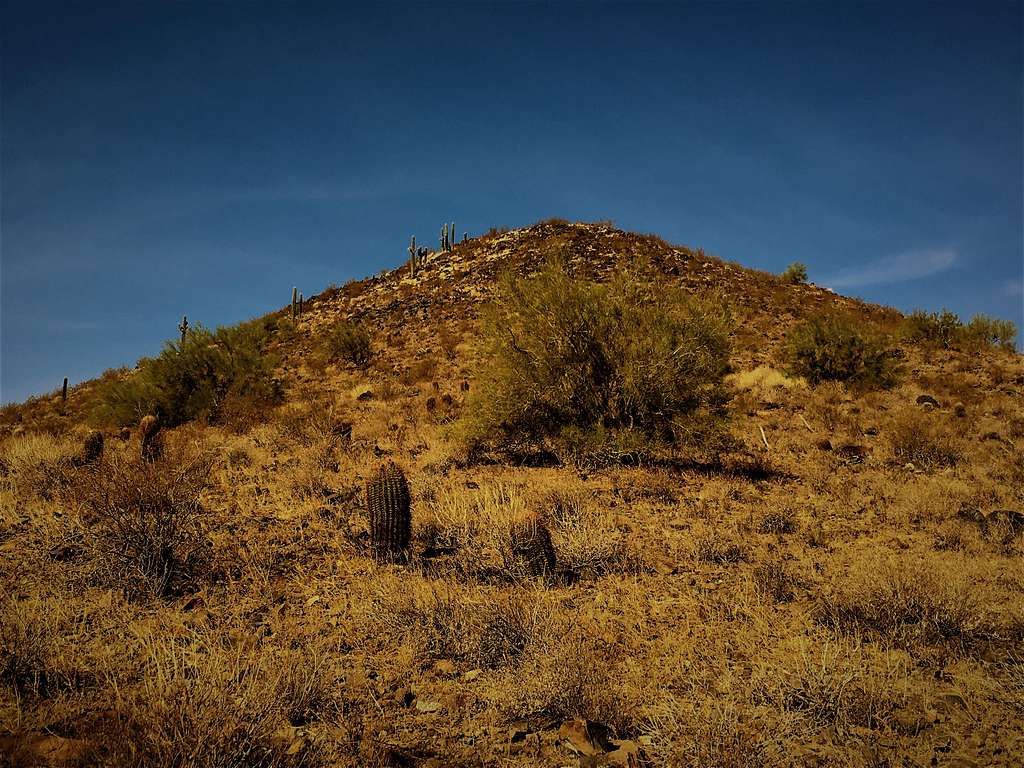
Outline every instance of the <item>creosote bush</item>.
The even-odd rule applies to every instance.
[[[784,282],[792,284],[801,284],[806,283],[808,278],[806,266],[800,262],[794,262],[788,266],[781,275],[781,278]]]
[[[370,335],[364,327],[354,321],[342,320],[333,325],[324,338],[322,345],[322,353],[332,360],[340,360],[360,368],[364,367],[370,362],[372,355],[372,349]]]
[[[922,310],[916,310],[905,318],[903,328],[903,334],[909,341],[934,345],[944,348],[975,350],[993,347],[1012,350],[1017,336],[1017,326],[1011,321],[993,318],[983,314],[977,314],[965,325],[954,312],[944,309],[939,313],[929,313]]]
[[[893,353],[887,346],[884,339],[852,317],[835,314],[814,317],[794,329],[789,336],[789,352],[790,372],[805,377],[814,385],[824,381],[843,381],[865,389],[890,387],[896,381],[896,367]]]
[[[724,442],[726,390],[723,380],[728,368],[730,319],[719,297],[693,297],[637,269],[618,274],[608,283],[595,283],[572,277],[561,263],[549,262],[537,275],[523,279],[509,274],[501,280],[498,298],[484,315],[484,359],[461,426],[461,435],[471,447],[515,454],[543,449],[578,462],[604,462],[641,457],[666,447],[699,445],[711,451]]]
[[[267,322],[258,320],[213,331],[199,326],[190,329],[184,341],[168,341],[159,356],[140,360],[136,370],[124,378],[111,380],[103,384],[95,417],[102,423],[124,426],[135,425],[144,415],[158,413],[164,426],[172,426],[196,419],[218,422],[230,412],[239,412],[279,402],[282,394],[280,384],[274,377],[274,359],[265,351],[271,330]]]

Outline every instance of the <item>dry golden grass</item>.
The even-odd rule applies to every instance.
[[[83,428],[49,400],[3,413],[29,429],[0,442],[0,765],[223,766],[556,766],[588,764],[567,747],[566,723],[576,719],[643,754],[642,766],[731,766],[1004,765],[1022,764],[1024,610],[1020,526],[995,510],[1024,511],[1023,360],[1010,352],[904,350],[905,381],[894,389],[861,395],[840,384],[809,385],[779,373],[782,332],[814,307],[832,303],[883,323],[890,314],[804,285],[792,286],[647,237],[553,221],[524,232],[492,232],[402,282],[410,301],[397,303],[393,277],[362,281],[318,299],[276,347],[289,388],[286,402],[243,427],[187,425],[168,432],[165,456],[152,466],[138,462],[139,442],[108,435],[105,458],[92,468],[75,464]],[[474,386],[476,302],[489,294],[492,276],[513,258],[532,270],[557,248],[583,273],[601,279],[619,259],[650,257],[688,288],[723,282],[734,287],[741,319],[730,383],[734,452],[717,464],[677,462],[592,469],[469,464],[448,435]],[[404,566],[369,558],[364,480],[387,457],[405,468],[413,501],[413,552]],[[343,317],[371,327],[375,358],[366,370],[315,361],[318,334]],[[524,523],[545,526],[556,559],[553,572],[531,570],[513,536]],[[924,392],[941,405],[927,413],[915,401]],[[615,257],[595,258],[595,239]]]

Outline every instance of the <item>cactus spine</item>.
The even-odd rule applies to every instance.
[[[178,327],[178,329],[181,335],[181,346],[183,347],[185,343],[186,339],[187,332],[189,327],[187,316],[183,315],[182,320]]]
[[[380,466],[367,483],[366,492],[370,526],[371,546],[376,556],[391,559],[400,559],[405,557],[411,536],[410,492],[403,471],[392,461],[388,461]]]

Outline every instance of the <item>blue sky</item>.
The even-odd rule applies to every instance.
[[[361,9],[333,3],[61,3],[0,1],[0,400],[7,402],[82,380],[158,351],[184,314],[209,326],[234,323],[288,303],[293,284],[308,294],[401,263],[410,234],[431,245],[446,219],[477,235],[492,226],[522,226],[543,218],[612,219],[622,228],[653,233],[752,266],[777,272],[796,259],[807,263],[812,281],[903,309],[948,307],[965,316],[982,311],[1022,323],[1022,4],[797,3],[691,4],[367,4]]]

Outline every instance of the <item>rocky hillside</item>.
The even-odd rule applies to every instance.
[[[279,403],[241,417],[187,422],[151,437],[103,425],[101,455],[82,443],[102,389],[133,374],[115,371],[71,391],[3,409],[0,419],[0,753],[2,765],[221,766],[1013,766],[1024,762],[1024,576],[1024,361],[1014,351],[907,341],[901,314],[604,225],[551,221],[521,230],[491,233],[429,256],[414,276],[406,266],[311,297],[295,324],[285,308],[261,320],[284,394]],[[577,276],[602,280],[638,259],[691,291],[719,290],[737,319],[727,380],[733,450],[718,461],[665,460],[600,466],[469,461],[452,436],[481,380],[480,311],[506,269],[525,275],[556,256]],[[786,338],[804,319],[836,309],[890,338],[899,378],[885,389],[810,382],[789,374]],[[403,474],[374,498],[401,519],[407,492],[411,541],[398,561],[381,557],[365,486],[388,460]],[[323,341],[340,320],[354,320],[369,331],[373,358],[364,368],[323,355]]]

